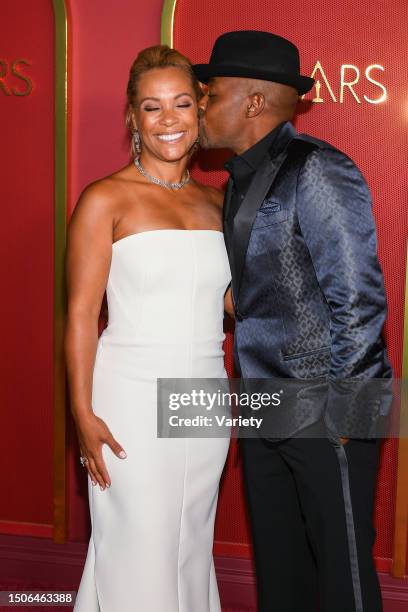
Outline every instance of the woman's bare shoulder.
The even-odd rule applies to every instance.
[[[96,180],[90,183],[84,188],[80,194],[74,213],[79,214],[86,211],[90,214],[93,210],[97,215],[103,212],[110,213],[114,212],[115,207],[123,196],[123,190],[129,183],[130,179],[129,166],[126,166],[111,174]]]
[[[121,169],[119,171],[89,183],[81,192],[69,222],[69,234],[85,234],[87,230],[97,232],[102,236],[104,233],[111,234],[117,215],[118,206],[122,198],[122,191],[119,178],[121,175]]]

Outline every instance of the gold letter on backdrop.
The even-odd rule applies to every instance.
[[[11,93],[7,86],[5,82],[5,78],[7,74],[7,64],[4,60],[0,60],[0,90],[2,90],[5,94],[6,95],[10,96],[12,94]]]
[[[359,69],[353,65],[343,64],[341,67],[341,73],[340,96],[340,103],[343,103],[344,95],[344,87],[348,87],[356,100],[360,104],[361,102],[355,92],[352,86],[356,84],[359,80],[360,74]],[[355,71],[356,77],[354,81],[350,81],[346,82],[345,79],[345,73],[346,69],[351,69]]]
[[[320,61],[317,61],[312,71],[311,78],[314,78],[315,74],[319,70],[322,78],[326,86],[333,101],[335,102],[337,101],[335,96],[321,64]],[[320,102],[323,100],[320,98],[320,94],[321,84],[318,80],[315,86],[317,89],[317,83],[319,83],[318,91],[316,91],[316,101],[318,100]]]
[[[17,69],[18,64],[32,65],[27,60],[23,59],[16,59],[12,64],[11,68],[11,72],[13,75],[27,83],[27,87],[26,87],[25,91],[20,91],[13,87],[11,89],[14,95],[19,96],[27,96],[31,93],[32,89],[32,81],[26,76],[20,73]]]
[[[21,97],[30,95],[33,85],[32,80],[28,77],[19,72],[18,67],[19,64],[24,64],[28,66],[32,66],[30,62],[24,59],[16,59],[11,64],[10,68],[9,70],[8,62],[4,60],[0,60],[0,89],[8,96],[12,95]],[[9,87],[6,82],[6,79],[8,74],[18,78],[26,83],[26,88],[22,91],[13,86]]]
[[[382,84],[375,80],[371,78],[370,73],[372,69],[379,69],[384,71],[384,67],[378,64],[374,64],[367,67],[365,74],[366,78],[372,83],[376,85],[383,91],[382,95],[378,98],[373,100],[364,95],[364,99],[368,102],[372,104],[378,104],[386,100],[387,94],[387,90]]]

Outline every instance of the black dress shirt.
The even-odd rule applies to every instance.
[[[228,217],[232,220],[239,208],[239,207],[245,196],[255,173],[262,162],[277,136],[283,123],[281,123],[255,144],[240,155],[235,155],[226,162],[224,166],[229,173],[233,181],[233,187],[229,212]]]

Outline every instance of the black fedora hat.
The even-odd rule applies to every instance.
[[[201,82],[207,83],[210,78],[218,76],[223,76],[253,78],[275,82],[295,87],[302,96],[314,86],[314,79],[300,75],[299,51],[293,43],[283,37],[267,32],[248,30],[225,33],[216,39],[211,55],[210,63],[193,65],[194,73]]]

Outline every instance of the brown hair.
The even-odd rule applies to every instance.
[[[190,77],[193,88],[198,101],[203,95],[198,81],[193,71],[191,62],[188,58],[176,50],[166,45],[156,45],[145,49],[140,52],[134,61],[130,69],[127,91],[128,109],[126,115],[126,126],[132,131],[131,115],[133,104],[137,94],[137,87],[140,76],[150,70],[159,68],[176,67],[181,69]],[[131,151],[132,157],[136,154],[134,141],[132,137]]]

